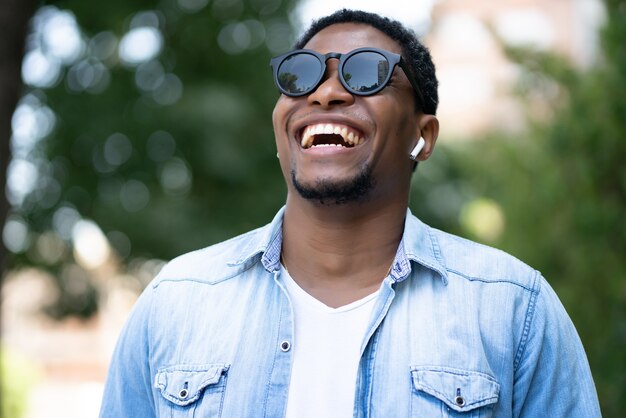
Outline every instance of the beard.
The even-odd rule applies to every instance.
[[[300,196],[308,200],[318,201],[322,205],[344,205],[350,203],[362,202],[366,200],[374,185],[371,168],[366,164],[361,171],[353,179],[341,180],[318,179],[312,184],[304,184],[298,181],[294,168],[291,171],[291,176],[294,187]]]

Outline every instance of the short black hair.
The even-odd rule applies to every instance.
[[[416,104],[417,108],[428,114],[436,114],[438,103],[438,81],[436,77],[434,64],[429,51],[419,40],[416,34],[399,22],[376,14],[357,10],[341,9],[328,16],[319,19],[313,22],[306,32],[294,44],[295,49],[302,49],[318,32],[331,25],[343,23],[362,23],[373,27],[381,31],[399,44],[402,50],[402,55],[416,80],[424,99],[423,108],[421,108],[416,94]]]

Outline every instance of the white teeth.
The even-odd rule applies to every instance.
[[[301,142],[301,146],[304,148],[308,148],[312,145],[314,132],[314,128],[309,126],[304,130],[303,135]]]
[[[343,147],[342,145],[338,144],[318,144],[316,145],[312,145],[311,148],[318,147]]]
[[[320,134],[330,134],[341,135],[344,141],[345,142],[352,145],[358,145],[361,140],[358,134],[349,127],[341,124],[331,124],[329,123],[325,124],[319,123],[321,124],[309,125],[303,130],[301,142],[301,146],[306,149],[315,146],[332,146],[341,147],[344,145],[338,144],[321,144],[313,145],[314,136]]]

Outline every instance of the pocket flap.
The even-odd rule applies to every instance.
[[[229,368],[228,364],[211,364],[209,365],[182,365],[174,366],[159,370],[155,377],[155,388],[160,389],[163,397],[175,404],[182,406],[188,405],[198,400],[202,392],[207,386],[216,384]]]
[[[443,367],[411,367],[413,385],[416,390],[424,392],[439,399],[452,409],[459,412],[467,411],[487,405],[496,403],[498,399],[500,386],[494,378],[486,374],[479,372]]]

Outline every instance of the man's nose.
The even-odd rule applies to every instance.
[[[309,95],[307,100],[310,105],[317,105],[326,108],[341,105],[349,105],[354,103],[354,96],[344,88],[339,78],[338,70],[338,61],[335,59],[330,59],[327,63],[326,71],[324,75],[324,78],[315,90]]]

